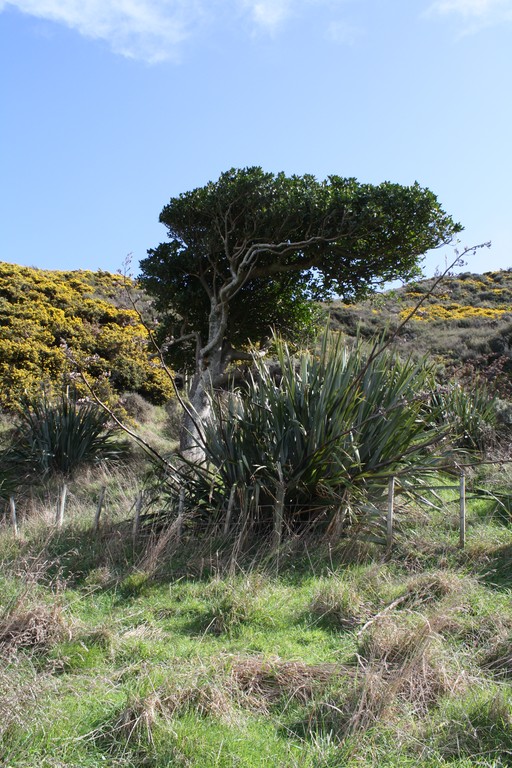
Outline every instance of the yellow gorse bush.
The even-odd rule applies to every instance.
[[[172,385],[155,358],[149,343],[148,332],[135,311],[129,307],[124,292],[126,277],[101,271],[49,271],[0,263],[0,406],[8,408],[16,407],[23,396],[37,393],[43,384],[48,388],[59,389],[73,378],[73,368],[65,351],[66,344],[80,362],[90,381],[101,380],[103,396],[114,397],[116,392],[124,390],[137,391],[155,402],[162,402],[172,395]]]
[[[507,309],[491,307],[462,305],[452,303],[446,305],[438,304],[434,304],[423,306],[419,309],[413,319],[417,321],[448,320],[457,320],[471,318],[486,318],[495,319],[512,313],[512,307]],[[401,310],[400,317],[405,318],[411,310]]]
[[[413,319],[417,322],[442,321],[447,322],[488,320],[498,320],[503,317],[512,315],[512,271],[499,271],[486,273],[479,276],[473,276],[467,273],[454,277],[447,277],[443,282],[442,288],[430,296],[418,310]],[[426,281],[421,290],[416,283],[404,291],[403,298],[408,306],[403,306],[399,313],[400,319],[405,319],[414,303],[425,296],[430,282]]]

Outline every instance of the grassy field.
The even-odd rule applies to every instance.
[[[502,424],[495,440],[472,439],[466,450],[488,447],[505,461],[468,471],[468,511],[465,549],[459,547],[458,506],[454,490],[442,490],[415,504],[398,495],[398,529],[392,550],[360,541],[328,540],[319,523],[316,536],[283,536],[279,547],[260,540],[266,527],[253,527],[235,556],[229,542],[186,529],[179,542],[165,530],[132,536],[133,507],[148,479],[148,462],[132,448],[121,466],[44,470],[29,441],[19,442],[5,469],[23,468],[12,486],[4,485],[0,519],[0,767],[5,768],[173,768],[341,768],[345,766],[499,768],[512,765],[512,470],[509,434]],[[453,282],[446,297],[433,299],[402,341],[428,349],[430,334],[440,338],[434,357],[453,347],[449,333],[465,333],[472,398],[465,401],[469,415],[480,417],[489,400],[486,389],[477,400],[480,369],[492,375],[497,365],[504,384],[502,405],[509,411],[510,315],[509,272]],[[124,411],[141,435],[163,455],[175,450],[179,416],[175,407],[154,407],[133,393],[122,400]],[[403,428],[404,402],[399,399],[382,414],[384,430],[397,413],[397,431],[385,436],[395,450]],[[55,525],[61,471],[67,471],[68,501],[62,528]],[[375,306],[354,309],[363,330],[372,331]],[[19,515],[18,537],[10,524],[8,496],[15,492]],[[396,321],[412,296],[389,297]],[[263,476],[258,455],[248,464],[248,482]],[[100,529],[92,530],[101,489],[106,489]],[[0,433],[6,446],[11,439],[12,418],[0,419]],[[479,316],[470,315],[472,290],[481,299]],[[326,478],[322,465],[314,488],[324,493]],[[453,434],[472,437],[469,420]],[[164,504],[161,476],[152,486]],[[360,472],[363,487],[369,472],[367,462]],[[368,449],[369,460],[380,454],[373,443]],[[410,416],[413,428],[423,414],[421,410]],[[319,408],[318,425],[324,427],[325,409]],[[274,424],[267,431],[272,439],[280,432]],[[438,475],[435,485],[455,482]],[[245,446],[255,443],[252,425]],[[441,313],[443,300],[454,317]],[[487,335],[479,347],[477,328]],[[350,459],[344,479],[357,463]],[[350,310],[340,307],[343,322]],[[411,293],[429,289],[419,284]],[[312,432],[308,421],[301,434]]]
[[[469,501],[466,549],[458,548],[457,508],[445,493],[437,509],[419,506],[402,510],[400,533],[390,556],[378,547],[300,539],[285,543],[279,552],[250,550],[234,563],[218,542],[195,539],[174,547],[156,540],[132,543],[129,510],[137,489],[133,474],[92,469],[71,485],[64,528],[54,529],[54,490],[38,497],[15,539],[5,516],[0,535],[0,764],[6,768],[170,767],[211,768],[275,766],[295,768],[340,768],[344,766],[487,766],[512,766],[512,530],[506,514],[497,513],[494,501]],[[98,534],[91,532],[96,500],[101,485],[108,485],[105,518]],[[493,477],[474,478],[472,482],[510,484],[503,468]]]

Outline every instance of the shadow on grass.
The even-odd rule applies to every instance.
[[[58,576],[72,587],[93,586],[97,588],[108,587],[132,569],[139,555],[134,549],[127,525],[122,523],[107,527],[96,533],[89,529],[70,526],[51,533],[45,541],[45,554],[48,560],[48,574],[50,578]]]
[[[491,554],[488,562],[483,570],[482,579],[486,585],[502,590],[509,590],[512,586],[512,544],[508,544],[503,546],[496,548]]]
[[[348,566],[373,562],[382,559],[382,550],[363,543],[343,539],[333,546],[323,538],[310,536],[295,537],[285,540],[279,549],[273,548],[269,541],[255,538],[246,542],[244,550],[233,554],[235,544],[234,540],[219,539],[209,536],[200,537],[187,533],[180,542],[171,541],[168,547],[160,547],[158,539],[142,535],[134,546],[132,538],[132,525],[130,520],[105,526],[96,533],[90,528],[70,524],[59,530],[54,528],[47,531],[44,540],[38,543],[38,557],[45,560],[45,578],[50,581],[58,579],[74,588],[91,587],[102,589],[117,588],[121,599],[127,599],[138,596],[146,589],[148,583],[163,584],[183,579],[207,584],[212,578],[220,578],[257,571],[271,577],[276,576],[291,586],[297,586],[312,576],[327,576]],[[231,614],[231,606],[221,605],[221,612]]]

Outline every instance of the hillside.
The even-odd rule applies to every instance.
[[[407,353],[430,355],[449,370],[464,378],[483,377],[503,395],[509,396],[512,392],[511,376],[512,370],[512,271],[496,271],[480,275],[467,272],[459,275],[446,277],[429,296],[436,278],[418,281],[398,289],[375,295],[367,301],[350,305],[340,301],[333,303],[330,308],[331,325],[350,336],[370,337],[383,332],[389,337],[397,328],[414,306],[426,298],[414,316],[397,335],[396,344]]]
[[[148,302],[125,277],[101,271],[49,271],[0,263],[0,406],[14,408],[23,395],[36,393],[42,386],[62,388],[71,382],[74,366],[69,363],[64,346],[70,347],[91,380],[101,383],[103,396],[126,390],[138,392],[154,402],[162,402],[170,396],[171,384],[153,359],[154,355],[148,344],[148,332],[133,308],[127,293],[127,284],[146,309]]]
[[[157,364],[153,352],[148,346],[148,333],[133,308],[126,285],[150,322],[154,322],[148,297],[123,276],[102,271],[51,271],[0,263],[0,406],[14,407],[25,392],[31,394],[40,389],[41,383],[65,386],[70,380],[71,369],[62,344],[71,347],[92,379],[101,382],[102,392],[136,391],[157,404],[171,396],[170,383]],[[354,304],[335,301],[329,307],[331,327],[351,336],[360,335],[367,338],[383,332],[389,337],[418,302],[427,297],[415,315],[398,334],[396,344],[406,353],[427,354],[461,378],[485,377],[502,396],[512,396],[512,271],[497,271],[480,275],[467,272],[445,278],[429,296],[436,278],[418,281],[398,289],[376,294],[366,301]]]
[[[127,293],[127,280],[123,276],[102,271],[51,271],[0,263],[0,406],[14,407],[24,394],[37,392],[42,384],[60,387],[69,383],[72,371],[62,345],[67,344],[80,359],[89,376],[100,383],[104,394],[134,390],[157,404],[171,396],[170,383],[157,364],[153,352],[148,346],[148,333],[134,309]],[[512,395],[512,271],[497,271],[480,275],[467,272],[445,278],[429,296],[435,278],[418,281],[398,289],[376,294],[366,301],[354,304],[335,301],[329,307],[331,327],[351,336],[371,337],[379,333],[392,334],[413,307],[425,296],[424,302],[413,317],[398,334],[396,344],[406,353],[427,354],[461,378],[485,377],[503,397]],[[149,298],[128,281],[132,295],[152,323]]]
[[[326,342],[326,361],[335,361],[324,374],[320,355],[282,354],[280,383],[271,374],[251,412],[241,397],[229,426],[223,410],[207,444],[211,461],[197,466],[151,463],[143,452],[114,450],[115,432],[104,432],[88,457],[83,453],[85,434],[66,413],[88,411],[83,402],[59,410],[54,402],[3,417],[5,451],[1,454],[0,505],[0,765],[12,768],[262,768],[374,768],[509,768],[512,764],[512,607],[511,464],[501,456],[495,464],[474,443],[463,447],[464,479],[442,470],[462,433],[446,398],[423,398],[431,370],[398,360],[372,369],[363,353],[351,365]],[[48,272],[0,264],[0,360],[5,404],[14,405],[23,388],[36,390],[45,379],[58,385],[73,379],[60,339],[77,349],[103,387],[137,390],[158,400],[159,370],[147,349],[147,331],[128,301],[122,277],[101,272]],[[512,325],[509,273],[450,278],[400,334],[398,342],[405,350],[425,350],[455,368],[495,363],[506,385],[507,347],[496,347]],[[418,298],[429,294],[429,280],[352,307],[335,303],[331,322],[348,334],[370,335],[396,326]],[[172,461],[178,430],[177,398],[161,407],[132,396],[134,429]],[[459,400],[477,423],[485,415],[470,391]],[[389,522],[389,488],[393,488],[393,542],[378,536]],[[63,434],[67,466],[56,465]],[[151,320],[148,300],[132,288]],[[461,507],[465,513],[465,540],[460,537]],[[294,496],[293,475],[300,477],[300,496]],[[320,434],[320,449],[308,439]],[[11,422],[21,423],[13,437]]]

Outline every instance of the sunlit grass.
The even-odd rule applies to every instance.
[[[391,554],[378,546],[348,547],[319,538],[293,539],[271,556],[254,546],[235,561],[217,542],[184,537],[179,547],[164,553],[158,568],[146,568],[148,539],[132,540],[131,507],[141,484],[138,458],[127,470],[87,469],[73,480],[63,529],[55,528],[54,486],[40,487],[21,509],[19,538],[15,538],[6,517],[0,531],[0,764],[15,768],[170,768],[236,767],[331,768],[385,766],[389,768],[505,768],[510,766],[510,724],[507,713],[512,694],[510,647],[512,632],[512,534],[508,519],[493,514],[493,498],[472,498],[468,490],[466,548],[459,548],[457,487],[420,492],[432,504],[399,502],[398,531]],[[99,532],[92,531],[100,488],[107,487],[106,504]],[[486,486],[484,470],[467,479],[469,488]],[[432,476],[434,485],[457,486],[459,478]],[[492,487],[504,491],[505,472],[492,477]]]

